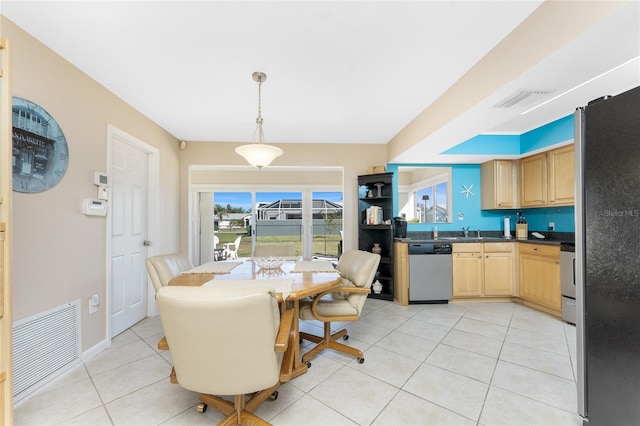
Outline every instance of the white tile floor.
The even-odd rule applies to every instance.
[[[576,411],[575,354],[575,328],[555,318],[515,303],[457,303],[446,305],[412,305],[405,308],[391,302],[369,299],[365,306],[365,314],[358,323],[346,324],[350,335],[349,343],[365,352],[365,364],[357,364],[353,358],[328,350],[314,359],[309,372],[281,386],[278,400],[264,402],[255,413],[277,425],[583,425]],[[145,319],[114,339],[112,347],[47,386],[15,409],[15,425],[209,425],[217,423],[223,416],[211,409],[202,415],[196,411],[197,395],[169,382],[170,354],[156,350],[156,342],[163,335],[159,317]],[[305,322],[301,328],[321,335],[319,323]]]

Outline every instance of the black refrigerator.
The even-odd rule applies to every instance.
[[[640,425],[640,86],[616,96],[600,98],[577,110],[575,114],[576,192],[576,260],[577,356],[578,410],[589,426],[610,425]]]

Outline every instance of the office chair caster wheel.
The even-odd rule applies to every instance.
[[[200,413],[205,413],[207,409],[208,405],[200,401],[197,406],[197,411]]]
[[[278,395],[278,391],[274,391],[269,397],[269,399],[273,401],[277,400],[279,393]]]
[[[311,368],[311,364],[312,366],[311,362],[308,361],[306,364],[307,366],[307,368]]]
[[[345,339],[345,341],[349,339],[349,335],[345,335],[343,338],[344,341]]]
[[[360,364],[363,364],[365,360],[364,358],[357,358],[357,362]]]

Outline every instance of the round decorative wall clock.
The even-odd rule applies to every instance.
[[[13,149],[12,155],[13,177],[13,191],[28,193],[35,193],[42,192],[58,184],[67,170],[69,155],[66,139],[60,127],[54,118],[45,110],[34,102],[14,96],[12,101]]]

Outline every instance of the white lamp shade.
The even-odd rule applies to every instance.
[[[283,150],[277,147],[265,144],[248,144],[240,146],[235,149],[236,153],[244,157],[251,165],[259,168],[270,165],[270,164],[274,159],[283,154]]]

